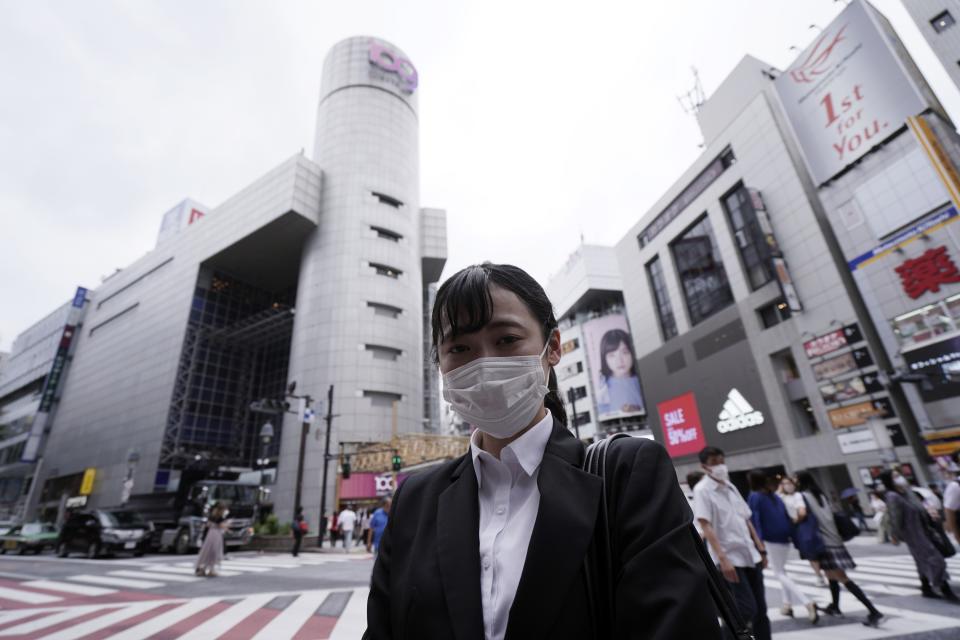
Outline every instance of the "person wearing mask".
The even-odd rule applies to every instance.
[[[720,448],[708,446],[699,452],[699,459],[706,476],[694,488],[694,513],[710,552],[730,588],[741,614],[750,624],[757,640],[771,640],[770,622],[767,613],[762,571],[767,567],[767,549],[753,527],[751,510],[737,489],[730,481],[724,453]]]
[[[303,514],[303,508],[298,506],[295,511],[294,519],[291,528],[291,532],[294,539],[294,543],[292,551],[292,556],[297,557],[301,546],[302,540],[305,534],[306,523]]]
[[[348,503],[338,516],[338,523],[343,541],[344,552],[349,553],[352,546],[353,536],[358,517],[355,512]]]
[[[752,513],[751,521],[757,534],[764,543],[767,550],[770,567],[781,586],[782,598],[781,613],[786,616],[793,617],[793,606],[797,605],[807,608],[809,622],[815,624],[820,620],[815,603],[803,593],[793,579],[787,574],[785,564],[789,553],[793,524],[782,500],[772,489],[771,479],[762,470],[755,470],[747,474],[751,490],[747,501]]]
[[[807,510],[805,517],[815,517],[817,522],[819,534],[823,541],[825,549],[818,557],[820,566],[826,575],[831,595],[831,604],[823,610],[834,617],[842,615],[839,605],[840,583],[868,609],[868,616],[862,623],[867,626],[877,627],[884,616],[873,604],[860,587],[847,576],[846,570],[854,569],[856,565],[846,548],[835,523],[830,503],[810,473],[806,471],[797,472],[798,487],[803,495]]]
[[[789,476],[784,476],[781,480],[778,490],[778,494],[785,505],[788,514],[794,524],[800,522],[806,515],[806,507],[802,494],[796,490],[796,481]],[[808,558],[802,558],[808,560],[816,576],[818,586],[825,587],[827,583],[817,560]]]
[[[392,500],[388,497],[383,502],[381,507],[375,510],[370,520],[371,540],[373,553],[377,554],[384,531],[388,521]]]
[[[561,358],[560,334],[551,303],[538,282],[517,266],[485,263],[459,270],[438,289],[432,315],[433,356],[443,378],[443,394],[464,421],[476,427],[464,456],[407,478],[396,493],[374,566],[368,602],[366,640],[397,638],[526,639],[577,640],[595,638],[720,638],[717,614],[690,527],[691,515],[664,447],[643,438],[624,438],[613,442],[606,456],[607,531],[601,527],[603,480],[583,470],[584,446],[569,430],[554,371]],[[611,594],[583,568],[597,536],[611,540],[610,569],[617,578]]]
[[[899,541],[905,542],[916,564],[920,578],[922,595],[928,598],[942,598],[956,603],[960,600],[950,587],[945,558],[934,545],[928,533],[927,521],[930,517],[924,504],[911,490],[910,483],[897,471],[888,469],[880,473],[879,478],[886,490],[885,498],[889,520],[891,538],[895,544]],[[940,590],[939,596],[932,587],[937,586]]]

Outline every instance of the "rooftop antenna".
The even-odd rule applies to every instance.
[[[691,70],[694,78],[694,85],[692,89],[677,97],[678,101],[685,112],[689,115],[697,115],[700,109],[705,102],[705,96],[696,66],[691,66]]]

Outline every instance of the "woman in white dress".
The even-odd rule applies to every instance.
[[[223,558],[223,530],[227,525],[227,517],[229,512],[223,502],[218,502],[211,508],[206,525],[206,532],[202,546],[198,555],[195,573],[199,576],[217,577]]]

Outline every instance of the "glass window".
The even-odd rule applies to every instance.
[[[764,328],[769,328],[778,324],[790,318],[791,313],[786,301],[782,299],[779,299],[758,309],[757,312]]]
[[[891,322],[894,331],[903,347],[924,343],[946,333],[957,331],[960,327],[960,294],[958,294],[894,318]]]
[[[657,310],[659,322],[664,341],[676,336],[678,332],[667,290],[661,263],[658,256],[645,265],[654,297],[655,306]]]
[[[941,33],[955,24],[955,20],[949,11],[945,10],[930,20],[930,22],[936,32]]]
[[[101,525],[108,528],[113,527],[121,527],[135,525],[145,525],[145,522],[139,513],[130,511],[101,511],[99,514]]]
[[[759,223],[748,191],[741,183],[725,196],[723,197],[722,202],[728,216],[736,243],[751,289],[756,290],[773,279],[774,275],[770,259],[769,249]]]
[[[670,244],[692,325],[696,325],[720,310],[733,303],[733,297],[710,223],[705,214],[701,219]]]

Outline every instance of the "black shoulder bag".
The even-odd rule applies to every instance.
[[[620,432],[594,443],[587,448],[583,465],[584,471],[600,477],[603,481],[599,527],[604,535],[596,535],[585,559],[585,570],[591,615],[593,616],[597,639],[612,638],[615,616],[615,579],[612,558],[612,541],[607,503],[607,486],[605,468],[607,450],[614,439],[631,436]],[[710,593],[721,618],[736,640],[755,640],[740,613],[722,575],[710,556],[698,532],[691,522],[688,528],[696,549],[707,572]]]

